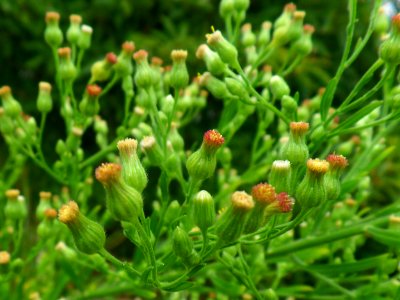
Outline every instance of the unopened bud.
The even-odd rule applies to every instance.
[[[98,252],[104,248],[105,240],[105,233],[103,227],[99,224],[89,219],[85,216],[80,213],[79,208],[76,202],[71,201],[61,207],[59,211],[59,220],[63,223],[67,225],[71,232],[73,236],[76,247],[81,251],[87,254],[93,254]]]
[[[215,214],[214,201],[211,195],[207,191],[203,190],[195,195],[193,199],[193,212],[194,222],[201,230],[205,234],[207,233],[207,229],[212,226],[215,220]]]
[[[222,34],[219,30],[207,35],[206,34],[207,42],[212,48],[216,50],[219,55],[224,62],[236,70],[240,70],[240,66],[238,60],[238,53],[236,47],[226,40],[222,35]]]
[[[59,26],[59,21],[60,17],[59,13],[55,12],[47,12],[45,17],[46,23],[46,28],[44,34],[44,36],[45,40],[50,47],[54,48],[58,48],[62,43],[63,39],[63,35],[61,30]]]
[[[82,17],[80,15],[72,14],[74,15],[70,15],[70,25],[68,29],[66,34],[68,42],[69,42],[74,45],[76,45],[79,39],[81,33],[80,26],[80,25],[82,21]]]
[[[176,89],[180,89],[184,88],[188,85],[189,81],[189,76],[186,65],[187,51],[185,50],[173,50],[171,53],[171,57],[173,61],[173,63],[170,75],[170,82],[169,82],[172,87]]]

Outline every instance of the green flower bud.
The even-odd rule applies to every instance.
[[[276,191],[276,192],[280,193],[281,192],[289,192],[290,190],[291,174],[291,165],[290,161],[286,160],[275,160],[272,165],[269,177],[269,181],[271,185],[275,187]]]
[[[283,96],[291,94],[290,93],[290,89],[289,87],[283,78],[278,75],[273,75],[275,76],[272,76],[269,82],[271,91],[275,99],[282,99]]]
[[[327,198],[330,202],[338,199],[341,190],[340,177],[345,167],[347,167],[348,163],[347,159],[341,155],[331,154],[326,158],[329,163],[329,170],[325,177],[324,186],[325,184],[327,194]]]
[[[71,81],[75,79],[77,75],[77,70],[71,58],[71,49],[67,47],[63,48],[59,48],[58,50],[58,54],[60,59],[59,66],[59,73],[61,78],[66,81]]]
[[[206,34],[207,39],[207,43],[218,53],[222,60],[224,62],[236,70],[240,70],[240,65],[238,61],[238,52],[235,46],[228,41],[223,37],[221,32],[219,30],[207,35]]]
[[[82,25],[81,28],[81,32],[79,36],[78,42],[77,44],[79,48],[86,50],[89,48],[90,48],[91,42],[91,38],[93,31],[92,27],[91,27],[87,25]]]
[[[216,224],[216,233],[219,238],[219,242],[223,245],[236,241],[242,233],[248,217],[249,213],[254,207],[254,203],[252,197],[243,191],[238,191],[233,193],[231,199],[231,204],[227,210],[220,217]]]
[[[180,134],[179,135],[178,127],[179,127],[178,123],[174,122],[172,122],[171,125],[171,129],[168,137],[169,141],[171,141],[172,146],[175,152],[179,152],[177,153],[184,151],[184,140]]]
[[[45,82],[39,82],[39,92],[37,100],[37,108],[39,112],[43,113],[47,113],[51,111],[52,109],[52,104],[51,89],[52,87],[49,83]]]
[[[54,234],[54,219],[57,218],[57,212],[56,210],[52,208],[48,208],[44,213],[44,217],[38,226],[37,230],[38,236],[42,239],[46,239],[50,238],[55,235]]]
[[[141,123],[144,119],[146,115],[146,111],[143,107],[136,105],[133,110],[133,112],[129,120],[129,128],[133,128],[137,127],[139,123]]]
[[[63,39],[63,35],[61,30],[59,27],[59,21],[60,17],[59,13],[55,12],[47,12],[45,17],[46,23],[46,28],[44,34],[44,36],[45,40],[50,47],[54,48],[58,48],[62,43]]]
[[[7,116],[3,107],[0,107],[0,131],[5,135],[13,134],[15,127],[14,123],[11,117]]]
[[[293,98],[287,95],[284,95],[281,99],[282,110],[290,119],[294,119],[298,108],[297,103]]]
[[[148,179],[145,171],[137,154],[137,140],[128,138],[118,142],[117,145],[121,159],[122,167],[122,175],[126,183],[141,193],[147,185]]]
[[[178,89],[182,89],[186,87],[188,85],[189,81],[189,76],[186,65],[187,51],[185,50],[173,50],[171,53],[171,57],[173,61],[173,64],[170,75],[170,79],[169,83],[173,88]]]
[[[223,0],[221,1],[220,2],[219,9],[219,13],[222,18],[226,18],[232,16],[235,10],[235,0]]]
[[[102,60],[94,63],[91,68],[91,82],[100,81],[104,81],[108,80],[110,76],[112,71],[112,67],[117,61],[117,57],[114,53],[110,52],[111,53],[107,53],[106,57]]]
[[[400,14],[396,14],[392,19],[392,26],[391,33],[388,39],[385,40],[380,46],[379,52],[380,58],[389,64],[395,66],[400,64]]]
[[[67,260],[72,261],[76,260],[77,256],[77,254],[75,250],[67,246],[64,242],[61,241],[56,244],[55,249],[56,251],[61,253]]]
[[[217,157],[218,159],[224,167],[226,166],[230,166],[231,164],[232,158],[232,154],[231,150],[227,147],[225,147],[220,150],[220,151],[217,152]]]
[[[221,99],[231,98],[232,96],[229,92],[225,83],[213,76],[208,72],[206,72],[200,77],[199,81],[200,85],[205,86],[210,93],[216,98]]]
[[[293,165],[298,166],[304,164],[308,158],[309,153],[308,152],[308,148],[305,142],[305,135],[307,132],[310,124],[303,122],[290,122],[290,132],[289,141],[282,147],[281,152],[281,158],[284,159],[289,160]]]
[[[13,220],[17,221],[26,218],[27,214],[27,208],[26,206],[24,197],[20,195],[20,191],[16,189],[10,189],[12,190],[7,190],[5,193],[6,199],[7,197],[7,202],[4,209],[4,212],[7,219]]]
[[[218,54],[210,49],[206,44],[201,44],[198,48],[196,52],[196,57],[199,59],[203,59],[206,64],[207,70],[212,74],[216,76],[222,75],[227,71],[227,67],[225,63],[223,62]]]
[[[311,53],[312,49],[312,34],[313,34],[315,30],[314,26],[310,25],[306,24],[308,25],[304,25],[303,29],[303,33],[300,38],[295,41],[291,47],[291,51],[293,51],[296,55],[305,56],[306,56]]]
[[[224,138],[218,131],[214,130],[208,130],[204,135],[202,144],[199,150],[191,154],[187,161],[186,166],[189,174],[193,179],[198,180],[205,180],[213,175],[216,167],[216,151],[222,146],[224,142]]]
[[[258,45],[261,46],[265,46],[270,42],[271,36],[271,29],[272,25],[271,22],[267,21],[266,21],[262,23],[260,32],[258,36]]]
[[[234,0],[234,7],[236,11],[241,12],[246,11],[248,8],[250,4],[250,0]]]
[[[378,11],[378,13],[376,17],[374,31],[378,34],[382,35],[387,33],[390,25],[388,16],[386,15],[384,7],[380,7]]]
[[[264,91],[268,92],[268,96],[269,95],[269,91],[267,88],[269,85],[270,80],[272,77],[272,67],[269,65],[264,65],[262,69],[262,76],[259,85],[265,88],[263,90],[262,92],[264,93]],[[269,96],[267,99],[268,102],[269,98]]]
[[[212,197],[207,191],[203,190],[195,195],[193,199],[193,214],[194,222],[201,230],[205,234],[207,233],[207,229],[212,226],[215,220],[215,211],[214,202]]]
[[[114,163],[104,163],[97,168],[95,174],[96,178],[103,186],[106,192],[106,206],[112,216],[119,221],[134,222],[143,212],[143,202],[141,194],[137,190],[126,184],[121,175],[121,166]]]
[[[252,31],[252,27],[250,23],[247,23],[243,25],[241,29],[242,31],[241,42],[245,48],[246,47],[254,46],[256,42],[256,37],[254,33]]]
[[[194,265],[199,263],[200,259],[198,255],[195,251],[193,247],[193,244],[188,235],[185,231],[178,226],[174,231],[173,238],[173,249],[175,253],[182,261],[187,268],[189,268]]]
[[[162,104],[162,110],[165,114],[167,116],[172,118],[173,109],[175,104],[175,101],[172,95],[167,95],[164,99],[163,103]]]
[[[318,206],[326,201],[327,198],[326,187],[324,183],[324,176],[328,171],[329,167],[329,163],[327,161],[318,159],[309,159],[307,162],[307,171],[305,176],[301,182],[298,186],[296,192],[296,199],[301,207],[304,209],[309,209]]]
[[[164,158],[165,158],[162,150],[158,144],[154,136],[146,136],[141,140],[140,144],[142,151],[145,153],[149,160],[152,165],[154,165],[158,166],[164,163]]]
[[[126,41],[128,42],[124,42],[122,46],[122,50],[117,59],[117,61],[114,65],[114,68],[117,75],[122,78],[126,76],[131,75],[133,72],[132,58],[131,58],[133,53],[135,49],[135,44],[130,41]]]
[[[73,126],[71,130],[71,132],[68,136],[66,142],[67,149],[70,151],[74,151],[78,149],[81,143],[83,134],[84,132],[82,128],[81,127]]]
[[[276,29],[283,26],[289,26],[292,19],[293,14],[296,10],[296,5],[292,3],[287,3],[289,4],[286,4],[282,13],[276,20],[274,23],[274,28]]]
[[[165,224],[169,224],[179,217],[180,215],[181,208],[179,203],[177,200],[173,200],[169,205],[165,214],[164,220],[165,222]]]
[[[240,99],[245,100],[249,99],[249,95],[246,89],[246,88],[242,82],[236,79],[235,79],[227,77],[224,80],[227,88],[230,93],[234,95],[239,97]]]
[[[264,214],[265,208],[271,204],[276,201],[277,194],[276,196],[275,188],[271,185],[267,183],[262,183],[255,185],[252,189],[252,197],[255,203],[254,209],[252,209],[250,213],[244,231],[248,233],[254,232],[262,226],[264,222]]]
[[[78,41],[81,34],[80,25],[82,21],[82,17],[80,15],[72,14],[69,19],[70,19],[70,25],[68,29],[66,34],[68,42],[72,44],[72,45],[76,45]]]
[[[36,216],[37,220],[42,221],[45,217],[45,211],[48,209],[52,208],[51,205],[51,194],[52,193],[43,191],[39,193],[39,203],[36,209]]]
[[[59,220],[63,223],[67,225],[71,232],[73,236],[76,247],[82,252],[88,254],[92,254],[96,253],[100,251],[104,248],[105,240],[105,233],[103,227],[99,224],[89,219],[85,216],[80,213],[77,203],[73,201],[69,201],[69,202],[61,207],[59,211]]]
[[[13,97],[11,89],[9,86],[2,86],[0,89],[0,96],[2,100],[5,115],[9,117],[14,119],[20,116],[22,110],[21,106],[17,100]]]
[[[91,84],[93,85],[87,85],[86,90],[86,92],[83,99],[82,100],[79,105],[80,110],[83,114],[84,115],[88,117],[92,117],[98,114],[100,107],[98,99],[101,94],[102,90],[101,87],[95,84]]]
[[[138,50],[140,51],[135,52],[133,56],[133,57],[137,64],[137,68],[134,76],[135,84],[140,88],[147,89],[151,87],[151,86],[155,84],[154,76],[154,72],[153,71],[150,67],[147,59],[148,55],[147,51],[143,50]]]

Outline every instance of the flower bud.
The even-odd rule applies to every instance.
[[[232,96],[229,92],[225,83],[210,74],[209,72],[206,72],[201,76],[199,81],[200,85],[205,86],[215,98],[222,99],[233,97]]]
[[[238,60],[238,53],[236,47],[233,45],[223,37],[221,32],[219,30],[207,35],[206,34],[207,42],[217,53],[218,53],[222,60],[224,62],[236,70],[240,70],[240,66]]]
[[[214,130],[208,130],[204,135],[202,144],[199,150],[191,154],[187,161],[186,166],[189,174],[193,179],[198,180],[205,180],[213,175],[216,167],[216,151],[222,146],[224,142],[224,138],[218,131]]]
[[[92,82],[99,81],[104,81],[108,80],[111,74],[112,68],[112,67],[117,61],[117,57],[114,53],[110,52],[111,53],[107,53],[106,57],[102,60],[94,63],[91,68],[91,80]]]
[[[378,11],[378,13],[376,17],[374,31],[378,34],[383,35],[387,33],[390,25],[388,16],[386,14],[385,9],[384,7],[380,7]]]
[[[263,224],[266,224],[270,217],[277,214],[282,213],[287,213],[291,212],[294,206],[295,202],[294,198],[290,197],[287,193],[283,192],[281,193],[280,193],[276,196],[276,200],[266,207],[265,211]]]
[[[137,67],[134,78],[135,84],[140,88],[147,89],[154,84],[153,72],[148,63],[148,55],[147,51],[143,50],[138,50],[140,51],[135,52],[133,56],[133,57],[137,64]]]
[[[45,212],[46,210],[51,208],[51,203],[50,205],[52,193],[43,191],[39,193],[39,203],[36,209],[36,216],[37,220],[43,220],[45,216]]]
[[[187,51],[185,50],[173,50],[171,53],[171,57],[173,61],[173,63],[170,75],[170,86],[171,86],[176,89],[182,89],[186,87],[188,85],[189,81],[189,76],[186,65]]]
[[[271,29],[272,25],[271,22],[267,21],[266,21],[262,23],[260,32],[258,36],[258,45],[261,46],[265,46],[270,42],[271,36]]]
[[[178,226],[174,231],[173,236],[173,249],[175,253],[182,261],[187,268],[189,268],[194,265],[198,263],[199,263],[200,259],[195,251],[193,247],[193,244],[188,235],[187,232],[182,229]]]
[[[307,171],[305,176],[299,185],[296,190],[296,199],[301,207],[304,209],[309,209],[318,206],[326,201],[327,196],[326,191],[326,187],[324,183],[324,176],[328,171],[329,167],[329,163],[327,161],[318,159],[309,159],[307,162]]]
[[[203,190],[195,195],[193,199],[193,214],[194,222],[201,230],[205,234],[207,233],[207,229],[212,226],[215,220],[215,214],[214,201],[211,195],[207,191]]]
[[[391,33],[388,39],[385,40],[380,46],[379,53],[382,60],[391,65],[395,66],[400,64],[400,14],[396,14],[392,19],[392,26]]]
[[[311,53],[312,49],[312,34],[313,34],[315,30],[314,26],[310,25],[304,25],[303,29],[303,33],[301,37],[294,42],[291,48],[291,49],[296,55],[305,56],[306,56]]]
[[[327,195],[327,199],[331,201],[337,200],[340,194],[341,186],[340,181],[340,177],[344,169],[347,167],[348,163],[347,159],[343,155],[329,154],[326,160],[329,162],[329,170],[325,177],[324,183],[326,188]]]
[[[310,124],[303,122],[290,122],[290,132],[289,141],[282,147],[281,152],[281,157],[290,161],[295,166],[301,165],[305,163],[308,157],[308,148],[305,142],[305,135],[307,132]]]
[[[70,25],[68,29],[66,34],[68,42],[72,44],[72,45],[76,45],[78,41],[81,34],[80,25],[82,21],[82,17],[80,15],[72,14],[69,19],[70,19]]]
[[[58,48],[62,43],[63,39],[63,35],[61,30],[59,27],[59,21],[60,17],[59,13],[55,12],[47,12],[45,17],[46,23],[46,28],[44,34],[44,36],[45,40],[50,47],[54,48]]]
[[[122,50],[117,59],[117,61],[114,65],[114,68],[117,75],[122,78],[126,76],[130,75],[133,73],[133,69],[132,60],[131,58],[133,53],[135,49],[135,44],[130,41],[126,41],[128,42],[124,42],[122,46]]]
[[[254,33],[252,31],[252,27],[250,23],[247,23],[243,25],[241,31],[242,29],[242,34],[241,41],[244,47],[247,47],[254,46],[256,42],[256,37]]]
[[[89,48],[90,48],[91,42],[91,38],[93,31],[92,27],[91,27],[87,25],[82,25],[81,28],[81,32],[79,36],[78,42],[77,44],[79,48],[86,50]]]
[[[223,244],[223,245],[229,243],[236,241],[242,233],[250,211],[254,208],[254,203],[252,197],[243,191],[238,191],[233,193],[231,199],[231,205],[223,214],[217,222],[216,227],[216,233],[219,238],[219,242]]]
[[[71,49],[67,47],[63,48],[59,48],[58,50],[58,54],[60,59],[59,64],[59,73],[61,78],[66,81],[71,81],[75,79],[77,75],[77,70],[71,59]]]
[[[198,48],[196,52],[196,57],[199,59],[203,59],[206,64],[207,70],[212,74],[216,76],[217,76],[221,75],[225,73],[227,69],[227,67],[218,54],[210,49],[207,44],[203,44],[198,47]]]
[[[231,17],[233,14],[235,10],[235,0],[224,0],[220,1],[219,9],[219,13],[222,18],[224,18]]]
[[[142,212],[143,208],[143,202],[141,194],[135,189],[125,183],[121,174],[121,166],[114,163],[104,163],[98,167],[95,172],[96,179],[102,184],[106,192],[106,206],[112,216],[119,221],[134,222]]]
[[[234,7],[237,12],[243,12],[247,11],[248,8],[250,4],[250,0],[234,0]]]
[[[71,232],[73,236],[76,247],[82,252],[88,254],[93,254],[98,252],[104,248],[105,240],[105,233],[103,227],[99,224],[89,219],[85,216],[80,213],[77,203],[73,201],[69,201],[69,202],[61,207],[59,211],[59,220],[63,223],[67,225]]]
[[[245,232],[248,233],[254,232],[262,226],[264,221],[264,214],[265,208],[271,204],[276,201],[277,194],[276,196],[275,188],[271,185],[267,183],[262,183],[255,185],[252,189],[252,196],[255,203],[255,207],[251,211],[249,215],[247,223],[246,222]]]
[[[90,84],[92,85],[87,85],[86,90],[84,97],[80,103],[79,106],[80,111],[86,116],[88,117],[92,117],[98,114],[100,107],[98,99],[101,94],[102,90],[101,87],[95,84]]]
[[[276,29],[283,26],[289,26],[292,19],[293,14],[296,10],[296,5],[292,3],[287,3],[289,4],[286,4],[282,13],[276,20],[274,23],[274,28]]]
[[[226,77],[224,80],[227,88],[229,92],[233,95],[237,96],[242,100],[247,100],[248,102],[249,96],[249,95],[244,85],[241,81],[232,78]]]
[[[51,89],[52,87],[49,83],[45,82],[39,82],[39,92],[37,100],[37,108],[39,112],[43,113],[47,113],[51,111],[52,109],[52,104]]]
[[[13,120],[13,119],[5,114],[5,111],[3,107],[0,107],[0,132],[1,132],[5,135],[9,135],[14,133],[15,127]]]
[[[173,200],[169,205],[165,214],[164,220],[165,222],[165,224],[170,224],[175,220],[178,218],[179,218],[181,209],[179,202],[177,200]]]
[[[0,265],[5,265],[9,264],[10,260],[11,260],[11,256],[9,252],[5,251],[0,251]]]
[[[141,193],[146,186],[148,181],[146,173],[137,154],[137,140],[128,138],[127,139],[119,141],[117,145],[121,159],[122,169],[122,175],[126,183]]]
[[[275,160],[272,165],[269,177],[269,181],[271,185],[275,187],[275,188],[278,193],[283,192],[289,192],[290,190],[291,174],[291,165],[290,161],[286,160]]]
[[[284,95],[281,99],[282,110],[284,114],[288,116],[290,119],[294,119],[298,108],[297,103],[293,98],[287,95]]]
[[[27,208],[26,206],[24,197],[20,195],[20,191],[16,189],[10,189],[12,190],[7,190],[5,193],[6,199],[7,197],[7,202],[5,206],[4,211],[6,218],[17,221],[20,220],[24,219],[27,215]]]
[[[291,94],[290,93],[290,89],[289,87],[283,78],[278,75],[273,75],[275,76],[272,76],[269,82],[270,84],[270,89],[275,99],[282,99],[283,96]]]
[[[157,166],[161,165],[164,161],[164,155],[154,136],[146,136],[141,140],[140,144],[142,151],[145,153],[149,160],[152,165],[156,165]]]
[[[177,153],[184,151],[184,140],[180,134],[178,130],[179,125],[175,122],[171,122],[171,129],[168,136],[168,140],[170,141],[175,152],[179,152]]]
[[[13,97],[11,89],[9,86],[2,86],[0,89],[0,96],[2,100],[5,115],[12,118],[16,118],[21,114],[22,110],[20,103]]]
[[[56,210],[52,208],[47,208],[44,213],[44,217],[41,222],[38,226],[37,231],[39,237],[43,239],[47,239],[51,237],[53,235],[54,231],[54,219],[57,218],[57,212]]]

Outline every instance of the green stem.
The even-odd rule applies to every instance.
[[[103,249],[99,251],[99,254],[116,266],[123,269],[127,270],[129,274],[134,274],[137,276],[141,276],[141,273],[137,271],[137,270],[126,263],[119,260],[106,250],[103,247]]]

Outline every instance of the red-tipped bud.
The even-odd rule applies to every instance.
[[[203,143],[206,149],[207,150],[214,151],[221,147],[224,143],[224,137],[216,130],[208,130],[204,135],[203,139]]]
[[[106,60],[108,63],[113,65],[114,64],[117,62],[117,57],[115,53],[111,52],[110,52],[106,54]]]
[[[90,95],[88,96],[96,97],[100,95],[102,91],[101,87],[95,84],[91,84],[93,85],[87,85],[87,89],[86,87],[87,93]]]
[[[139,50],[133,54],[133,57],[135,61],[139,63],[144,61],[147,60],[148,54],[148,52],[147,51],[142,49],[143,50]]]
[[[346,168],[348,165],[348,161],[343,155],[329,154],[326,160],[328,161],[331,169],[334,170],[340,170]]]
[[[307,132],[309,128],[309,123],[303,122],[291,122],[290,125],[290,129],[292,134],[296,136],[304,136]]]

